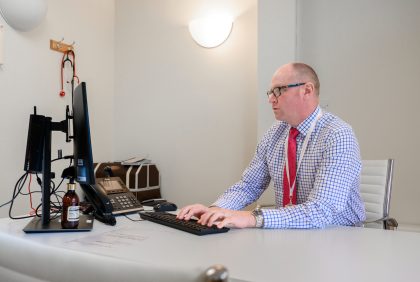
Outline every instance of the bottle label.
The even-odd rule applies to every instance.
[[[68,208],[67,219],[70,223],[71,222],[79,221],[79,206],[69,206]]]

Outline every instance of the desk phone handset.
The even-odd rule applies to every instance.
[[[80,184],[81,187],[86,197],[92,205],[94,209],[95,218],[102,222],[106,224],[112,225],[116,225],[116,219],[112,213],[113,207],[109,199],[104,191],[97,185],[84,184]]]
[[[96,178],[96,185],[89,185],[89,187],[84,187],[83,189],[87,197],[91,202],[95,209],[95,215],[98,220],[111,225],[115,225],[115,215],[136,212],[143,210],[142,204],[138,201],[136,197],[125,185],[119,177],[108,177],[104,178]]]

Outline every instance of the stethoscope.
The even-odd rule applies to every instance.
[[[70,50],[66,52],[63,55],[61,62],[61,89],[59,93],[60,97],[65,97],[66,93],[64,89],[64,71],[66,67],[66,63],[68,66],[69,64],[72,71],[71,81],[67,81],[67,83],[71,83],[71,88],[73,93],[74,85],[74,80],[76,77],[78,85],[80,82],[78,76],[76,75],[75,54],[73,50]]]

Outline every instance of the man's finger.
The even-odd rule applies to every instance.
[[[212,216],[208,219],[207,223],[207,227],[208,225],[209,227],[213,225],[216,221],[223,220],[226,216],[224,212],[220,211],[221,212],[216,212],[211,215]]]

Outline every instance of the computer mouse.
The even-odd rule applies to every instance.
[[[173,203],[169,202],[163,202],[154,206],[154,210],[157,211],[175,211],[177,210],[177,205]]]

